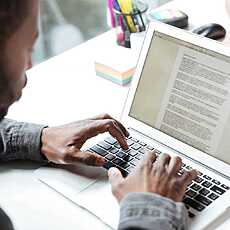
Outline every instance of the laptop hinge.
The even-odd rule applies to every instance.
[[[135,129],[130,127],[129,129],[139,134],[140,135],[144,136],[144,137],[154,141],[158,143],[163,146],[173,150],[175,152],[189,160],[197,164],[198,164],[203,167],[223,177],[228,180],[230,180],[230,177],[216,170],[215,169],[208,166],[188,156],[173,148],[153,138]]]

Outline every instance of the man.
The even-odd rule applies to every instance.
[[[31,57],[33,46],[38,35],[37,24],[39,8],[39,0],[0,0],[0,7],[0,100],[0,161],[6,161],[20,159],[28,159],[41,162],[46,162],[50,161],[59,164],[73,164],[80,162],[88,165],[99,166],[103,166],[105,161],[101,156],[88,152],[83,152],[80,150],[86,140],[103,132],[109,132],[120,144],[124,149],[128,148],[125,137],[129,135],[127,131],[121,123],[112,118],[108,115],[102,115],[89,119],[58,127],[48,127],[34,124],[22,123],[7,119],[4,119],[10,105],[21,98],[22,92],[27,80],[25,75],[25,71],[32,66]],[[119,229],[187,229],[187,213],[185,207],[181,202],[187,186],[196,176],[196,171],[185,172],[182,176],[178,176],[178,172],[181,166],[181,158],[172,158],[166,154],[162,154],[157,161],[154,152],[149,152],[133,173],[125,179],[122,176],[118,169],[114,168],[109,170],[109,179],[112,186],[112,192],[120,204],[121,210]],[[13,225],[2,209],[0,215],[0,223],[1,229],[13,229]]]

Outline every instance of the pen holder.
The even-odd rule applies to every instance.
[[[131,48],[131,46],[130,37],[131,33],[141,32],[146,30],[146,25],[147,21],[146,12],[148,9],[148,5],[145,3],[141,1],[137,1],[131,13],[122,13],[120,10],[113,8],[114,17],[115,21],[116,35],[117,44],[123,46],[127,48]]]

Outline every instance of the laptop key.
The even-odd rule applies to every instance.
[[[112,148],[112,146],[103,141],[103,142],[98,143],[97,145],[102,148],[106,150],[108,150]]]
[[[156,149],[154,149],[154,153],[157,155],[161,154],[162,152]]]
[[[215,185],[213,186],[209,189],[220,195],[221,195],[226,191],[221,188]]]
[[[143,146],[146,146],[147,144],[141,141],[139,141],[139,144]]]
[[[194,191],[189,189],[185,194],[190,197],[193,197],[197,195],[198,194]]]
[[[141,145],[137,143],[134,144],[130,147],[135,150],[137,150],[141,148]]]
[[[222,183],[221,187],[227,190],[229,190],[230,188],[227,186],[223,184]]]
[[[213,183],[207,182],[209,181],[205,181],[201,184],[205,187],[208,188],[213,185],[211,184]]]
[[[121,163],[120,166],[121,167],[125,169],[129,167],[131,165],[129,163],[125,162],[123,163]]]
[[[131,149],[129,153],[128,152],[129,155],[134,157],[135,156],[136,156],[138,152],[132,149]]]
[[[134,169],[136,167],[131,166],[127,168],[126,167],[126,172],[127,170],[130,174]]]
[[[214,179],[211,181],[217,185],[218,185],[222,184],[218,181]]]
[[[133,156],[127,155],[123,157],[123,159],[125,162],[129,162],[133,160],[135,158],[131,157]]]
[[[128,139],[127,142],[128,146],[132,146],[134,143],[134,141],[130,139]]]
[[[118,149],[122,147],[119,145],[121,144],[118,143],[114,144],[114,147],[118,148]]]
[[[128,153],[132,150],[131,149],[123,150],[125,149],[121,150],[126,153]]]
[[[205,209],[205,206],[188,197],[186,197],[183,201],[184,203],[190,206],[194,209],[198,211],[203,211],[201,210]]]
[[[119,151],[116,155],[121,158],[125,158],[123,157],[127,156],[127,154],[121,150],[122,151]]]
[[[115,154],[119,151],[117,148],[113,147],[109,150],[110,153]]]
[[[194,179],[195,182],[200,183],[204,180],[204,179],[198,176],[196,179]]]
[[[187,170],[192,170],[192,167],[188,165],[185,167]]]
[[[139,160],[143,158],[143,154],[139,153],[134,157]]]
[[[203,175],[203,177],[207,180],[211,180],[212,178],[206,175]]]
[[[116,158],[115,157],[115,156],[111,154],[108,154],[105,158],[110,161],[111,161]]]
[[[196,191],[200,190],[202,187],[199,185],[195,183],[193,184],[192,184],[190,188]]]
[[[133,141],[137,143],[139,142],[139,140],[135,138],[132,138]]]
[[[203,174],[203,173],[197,170],[196,169],[198,176],[202,176]]]
[[[213,202],[207,198],[206,197],[199,194],[200,195],[197,195],[194,199],[198,201],[202,204],[206,205],[207,206],[211,204]]]
[[[219,196],[213,193],[212,193],[207,197],[213,200],[216,200]]]
[[[127,177],[128,176],[128,172],[122,168],[118,166],[117,168],[118,168],[123,176],[123,177]]]
[[[90,148],[92,151],[104,157],[105,156],[109,153],[107,152],[105,152],[107,151],[97,146],[94,146]]]
[[[201,194],[205,196],[211,192],[207,189],[206,188],[202,188],[199,192],[199,194]]]
[[[153,147],[149,145],[147,145],[146,148],[150,150],[154,150],[154,147]]]
[[[143,147],[138,150],[140,153],[144,154],[149,151],[149,150]]]
[[[134,160],[130,161],[131,164],[135,166],[139,164],[141,162],[137,159],[132,159]]]
[[[112,167],[116,167],[112,162],[108,161],[104,164],[104,166],[103,167],[108,170],[109,169]]]
[[[119,158],[115,158],[112,162],[117,165],[120,165],[125,162]]]
[[[211,204],[212,202],[212,201],[205,197],[199,194],[200,195],[197,195],[194,199],[207,206]]]
[[[105,139],[105,142],[110,143],[108,144],[114,145],[117,141],[117,140],[111,137],[109,137]]]

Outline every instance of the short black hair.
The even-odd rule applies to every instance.
[[[28,1],[31,1],[29,0],[0,0],[0,45],[8,39],[20,26],[27,15],[28,11],[27,12]]]
[[[0,48],[1,52],[0,59],[0,97],[3,95],[5,90],[7,90],[8,81],[7,81],[5,72],[4,71],[5,54],[4,53],[7,40],[18,30],[23,23],[24,19],[28,16],[29,9],[29,5],[28,3],[33,0],[0,0]]]

